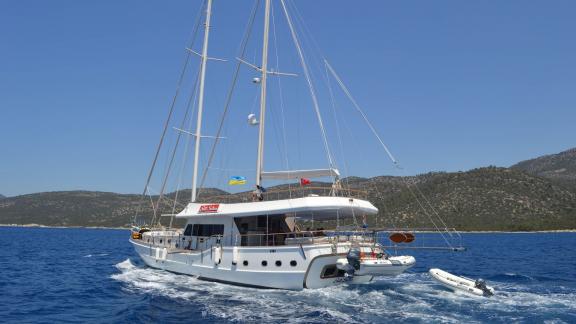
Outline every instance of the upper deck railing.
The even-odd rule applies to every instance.
[[[233,194],[215,196],[199,197],[197,202],[205,203],[209,202],[230,203],[237,203],[257,201],[261,200],[268,201],[315,196],[342,197],[362,199],[368,199],[368,191],[346,188],[335,189],[328,186],[324,187],[320,186],[296,186],[290,188],[274,189],[266,191],[260,193],[262,199],[259,199],[257,194],[253,192],[244,192]]]

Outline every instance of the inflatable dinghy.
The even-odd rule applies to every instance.
[[[429,270],[429,274],[436,280],[446,287],[447,287],[456,291],[463,291],[472,294],[480,296],[484,296],[488,297],[493,295],[494,291],[493,287],[487,286],[484,280],[480,279],[474,280],[469,278],[456,276],[440,269],[433,268]]]

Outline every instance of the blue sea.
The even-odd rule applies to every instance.
[[[125,230],[79,229],[18,228],[0,227],[0,322],[26,323],[83,322],[113,322],[117,323],[142,322],[310,322],[314,323],[335,322],[355,323],[404,322],[428,323],[475,322],[525,322],[576,323],[576,233],[463,234],[463,239],[468,251],[458,253],[442,251],[429,252],[415,251],[411,254],[417,258],[417,266],[401,276],[379,279],[371,285],[341,286],[315,290],[291,291],[253,289],[201,281],[191,277],[147,268],[137,257],[128,242],[129,232]],[[432,280],[426,272],[430,267],[438,267],[454,273],[474,278],[483,277],[497,290],[493,298],[477,297],[449,291]]]

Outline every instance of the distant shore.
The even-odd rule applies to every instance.
[[[125,230],[129,230],[131,227],[115,227],[93,226],[52,226],[37,224],[0,224],[0,227],[14,227],[37,228],[44,228],[67,229],[108,229]],[[576,229],[564,229],[562,230],[549,230],[527,231],[500,231],[496,230],[484,231],[457,231],[463,233],[479,234],[486,233],[575,233]],[[428,232],[420,232],[423,233],[436,233],[433,231]]]

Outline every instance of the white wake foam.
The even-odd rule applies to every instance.
[[[514,291],[511,285],[496,284],[497,295],[492,298],[479,297],[447,290],[430,280],[427,274],[407,273],[394,278],[380,278],[370,285],[348,286],[338,286],[314,290],[292,291],[254,289],[204,281],[188,276],[175,274],[146,267],[135,266],[129,259],[115,265],[120,272],[111,277],[142,293],[162,295],[170,298],[187,300],[200,306],[203,313],[227,320],[246,321],[267,321],[271,320],[288,322],[331,321],[354,323],[399,320],[413,320],[429,322],[473,322],[477,320],[479,312],[495,315],[502,319],[518,320],[518,308],[526,309],[525,318],[529,318],[530,313],[576,312],[576,294],[552,294],[538,295],[527,290]]]

